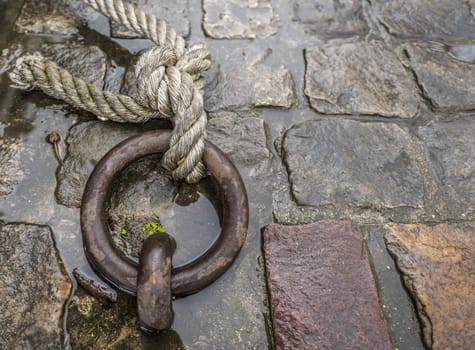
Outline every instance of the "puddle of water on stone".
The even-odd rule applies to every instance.
[[[205,252],[216,239],[220,231],[220,225],[218,216],[212,203],[205,195],[199,193],[199,198],[194,202],[179,205],[175,202],[171,209],[167,212],[162,212],[161,221],[164,227],[171,233],[177,242],[177,249],[173,257],[173,265],[177,267],[186,263]]]
[[[82,118],[70,113],[61,105],[39,93],[24,93],[8,87],[9,82],[3,75],[1,89],[8,98],[1,98],[0,117],[3,137],[8,137],[18,144],[20,151],[21,170],[25,174],[19,181],[11,195],[2,196],[0,203],[0,219],[9,222],[29,222],[49,225],[53,230],[56,246],[69,272],[76,266],[87,274],[94,275],[82,252],[82,240],[79,224],[79,209],[65,207],[57,204],[55,198],[57,160],[54,156],[52,148],[45,140],[48,133],[55,129],[63,137],[60,146],[64,153],[64,140],[70,127]],[[270,193],[262,193],[270,184],[260,185],[251,177],[245,179],[250,195],[252,212],[248,239],[241,254],[231,269],[214,284],[201,292],[174,302],[176,316],[173,327],[175,336],[149,337],[139,334],[138,346],[145,348],[156,346],[167,348],[169,343],[175,343],[178,335],[182,344],[192,344],[195,348],[212,346],[227,348],[233,344],[248,344],[264,350],[267,346],[265,323],[268,308],[264,305],[265,289],[262,281],[263,275],[256,271],[260,254],[259,231],[262,224],[271,221],[270,210]],[[202,253],[215,239],[219,231],[219,219],[212,202],[205,195],[200,195],[199,199],[187,205],[174,203],[170,210],[162,213],[161,220],[164,227],[174,234],[178,242],[175,264],[181,264]],[[89,330],[96,321],[85,317],[81,323],[64,325],[71,332],[71,327]],[[134,313],[135,305],[131,301],[129,314]],[[122,326],[122,318],[115,322],[117,327]],[[29,45],[39,45],[43,37]],[[254,306],[242,308],[245,303]],[[249,314],[250,310],[255,310],[256,314]],[[91,334],[85,334],[81,336],[87,338]],[[134,321],[131,326],[136,327]]]
[[[13,181],[18,182],[13,193],[9,196],[3,197],[0,206],[0,210],[6,213],[0,219],[8,221],[20,221],[45,224],[55,213],[54,192],[56,184],[55,171],[58,164],[54,156],[52,145],[47,143],[46,138],[50,131],[56,130],[62,135],[66,134],[68,129],[76,119],[75,117],[66,117],[66,113],[60,109],[38,107],[33,103],[27,103],[24,112],[18,113],[1,113],[0,120],[6,124],[3,135],[5,139],[12,139],[18,151],[15,161],[19,163],[19,174],[13,174]]]
[[[220,227],[221,208],[214,188],[207,189],[209,181],[205,180],[196,186],[182,185],[172,189],[172,203],[167,202],[171,199],[164,198],[160,194],[152,195],[152,210],[144,212],[140,210],[136,211],[130,208],[124,212],[117,208],[110,208],[109,212],[113,220],[118,220],[113,225],[112,235],[116,243],[117,248],[121,250],[137,263],[143,241],[154,231],[153,225],[160,225],[164,230],[175,238],[177,244],[177,248],[173,256],[173,264],[175,268],[185,264],[200,256],[212,245],[219,235]],[[136,196],[133,192],[127,201],[139,203],[144,198],[139,198],[140,192]],[[151,185],[148,190],[153,192],[154,188]]]
[[[167,343],[190,344],[192,348],[267,348],[267,335],[268,309],[265,303],[266,296],[260,249],[260,226],[272,221],[272,204],[273,170],[259,177],[254,175],[252,170],[240,167],[250,198],[250,222],[247,241],[239,257],[229,271],[213,285],[194,295],[173,301],[176,316],[172,332],[162,337],[150,337],[134,333],[137,340],[134,344],[141,348],[168,348]],[[79,224],[79,209],[57,205],[54,195],[56,183],[55,173],[57,165],[51,147],[45,140],[46,134],[54,129],[64,138],[72,125],[82,118],[68,112],[63,106],[39,93],[26,93],[7,87],[9,83],[5,75],[0,75],[0,125],[4,124],[1,133],[19,144],[22,176],[12,195],[0,197],[0,221],[22,221],[48,224],[53,230],[57,248],[69,272],[76,267],[89,274],[94,275],[82,252],[82,240]],[[280,17],[280,34],[252,41],[240,40],[206,40],[215,62],[226,62],[230,52],[236,51],[258,52],[271,47],[272,52],[265,60],[265,64],[275,69],[283,65],[291,71],[295,84],[298,102],[291,110],[257,109],[257,114],[268,124],[269,148],[277,155],[272,142],[291,126],[301,121],[319,118],[319,114],[309,109],[307,100],[303,93],[305,68],[303,51],[305,47],[321,45],[326,42],[314,35],[302,34],[303,29],[292,21],[292,6],[286,1],[277,1],[276,9]],[[219,220],[212,202],[207,196],[200,194],[199,199],[186,205],[179,205],[176,200],[171,207],[161,213],[160,219],[163,226],[176,237],[178,245],[174,263],[181,264],[204,251],[215,239],[219,231]],[[110,38],[108,21],[99,16],[85,26],[79,28],[80,41],[99,46],[110,59],[106,86],[114,90],[120,88],[113,85],[116,78],[124,72],[133,54],[152,45],[148,40]],[[83,329],[82,338],[91,338],[90,330],[95,321],[108,322],[120,330],[126,322],[132,328],[136,327],[134,302],[130,299],[114,307],[126,309],[124,318],[108,319],[122,315],[118,310],[115,316],[87,316],[76,318],[77,323],[65,325],[65,329]],[[198,1],[190,1],[191,40],[203,40],[201,7]],[[52,35],[20,36],[25,46],[34,50],[45,43],[68,41],[72,38]],[[22,2],[11,6],[9,1],[0,1],[0,23],[6,23],[6,28],[12,26]],[[461,59],[473,58],[473,48],[448,49]],[[9,29],[0,33],[0,50],[14,37]],[[108,339],[103,336],[102,343],[107,345]],[[281,160],[275,157],[275,164]]]

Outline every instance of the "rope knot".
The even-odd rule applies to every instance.
[[[201,90],[202,82],[201,73],[210,68],[210,54],[204,44],[200,43],[194,43],[186,47],[183,52],[177,53],[172,46],[166,45],[154,47],[148,50],[141,55],[135,67],[135,73],[137,88],[137,94],[136,99],[145,107],[159,111],[160,115],[165,118],[174,118],[177,112],[175,108],[179,102],[177,92],[169,89],[171,80],[174,80],[175,84],[181,85],[186,81],[191,81],[193,86],[196,90]]]
[[[190,183],[198,182],[206,171],[201,159],[204,149],[204,140],[206,132],[207,118],[204,110],[202,89],[203,81],[201,74],[210,67],[210,54],[203,43],[188,43],[165,21],[145,13],[133,5],[122,0],[82,0],[87,4],[104,14],[112,20],[125,26],[129,29],[152,40],[157,45],[141,55],[135,68],[137,96],[116,95],[89,84],[36,53],[18,59],[10,77],[15,87],[26,90],[37,88],[49,95],[91,112],[102,120],[111,120],[117,122],[130,122],[141,123],[156,117],[171,118],[174,124],[169,149],[162,158],[162,165],[171,172],[174,179],[178,180],[185,179]]]
[[[158,111],[161,117],[173,119],[174,127],[169,149],[162,158],[162,166],[172,172],[172,176],[176,179],[185,179],[190,183],[197,182],[204,174],[205,168],[200,159],[204,149],[204,141],[207,119],[203,104],[203,95],[201,89],[204,84],[201,74],[210,67],[211,61],[209,51],[203,43],[193,43],[185,46],[184,50],[178,50],[173,46],[167,43],[148,50],[141,55],[135,67],[135,72],[137,88],[137,96],[134,97],[136,101],[146,108]]]

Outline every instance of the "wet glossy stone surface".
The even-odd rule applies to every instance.
[[[258,37],[265,37],[276,33],[278,29],[278,18],[275,13],[271,0],[248,1],[234,0],[203,0],[203,8],[204,12],[203,23],[204,32],[211,37],[221,39],[252,39]]]
[[[108,63],[106,54],[100,48],[96,46],[81,45],[73,41],[66,41],[65,43],[57,44],[41,45],[38,50],[27,49],[22,43],[16,43],[3,50],[0,59],[0,74],[8,72],[13,68],[15,60],[27,52],[38,51],[46,58],[54,62],[60,67],[67,70],[74,76],[78,77],[101,88],[103,87]]]
[[[304,24],[309,34],[318,34],[331,36],[359,35],[364,34],[368,29],[364,18],[361,4],[359,1],[351,0],[337,1],[315,0],[310,1],[306,0],[296,0],[294,3],[294,20]]]
[[[21,162],[20,160],[21,150],[21,146],[18,145],[18,143],[11,139],[7,138],[0,138],[0,164],[3,164],[0,168],[0,196],[4,196],[10,194],[14,189],[14,185],[18,183],[25,175],[23,171],[20,166]]]
[[[0,342],[3,348],[14,349],[20,349],[61,348],[63,333],[62,329],[63,307],[69,296],[72,286],[71,282],[66,275],[61,261],[57,257],[51,230],[46,226],[41,226],[22,224],[5,224],[0,222],[0,243],[1,247],[0,262],[0,304],[2,311],[0,315],[0,322],[3,326],[0,331]]]
[[[83,349],[101,348],[120,349],[134,349],[157,348],[183,350],[186,348],[179,336],[173,331],[168,331],[159,336],[146,336],[137,328],[138,320],[135,312],[135,298],[123,295],[120,295],[117,303],[104,307],[99,301],[88,295],[81,288],[73,298],[72,302],[69,305],[69,313],[68,322],[70,326],[71,344],[72,348]],[[121,327],[115,327],[117,323]]]
[[[57,172],[57,186],[56,193],[59,203],[69,207],[80,207],[83,191],[90,174],[98,161],[114,146],[121,141],[139,132],[136,126],[117,124],[108,122],[92,121],[75,125],[71,130],[66,140],[67,148],[67,154],[62,165]]]
[[[394,53],[380,42],[370,43],[348,43],[336,46],[312,47],[307,48],[305,52],[306,63],[305,86],[305,93],[309,98],[311,106],[319,112],[329,114],[365,114],[392,117],[410,118],[414,117],[418,109],[418,99],[416,95],[416,86]]]
[[[430,100],[435,108],[445,110],[471,110],[475,109],[475,73],[474,64],[458,60],[450,56],[448,52],[431,50],[420,46],[413,45],[406,47],[406,52],[408,53],[411,65],[417,77],[417,81],[422,88],[425,94]]]
[[[50,1],[30,0],[26,0],[23,6],[20,14],[15,23],[16,30],[20,32],[39,34],[53,34],[70,35],[78,33],[78,27],[83,21],[88,22],[94,22],[100,15],[91,8],[86,5],[80,0],[56,0]]]
[[[463,203],[466,208],[474,208],[475,202],[475,122],[468,120],[460,120],[458,121],[436,125],[430,125],[419,129],[418,133],[426,145],[427,156],[431,163],[432,168],[445,192],[450,195],[458,198],[458,202]]]
[[[179,0],[163,2],[151,0],[135,0],[129,2],[136,4],[141,10],[158,18],[166,19],[169,24],[171,24],[178,34],[184,36],[189,35],[190,29],[190,24],[188,20],[188,10],[189,0]],[[124,27],[115,23],[112,20],[111,25],[111,34],[113,37],[126,38],[135,38],[139,37],[135,32],[131,31]]]
[[[152,234],[159,233],[165,231],[173,235],[178,244],[173,260],[175,266],[188,262],[189,260],[202,254],[216,238],[220,230],[218,222],[218,215],[214,208],[219,208],[219,198],[215,195],[216,189],[209,178],[202,181],[196,186],[174,182],[168,172],[160,166],[160,155],[153,155],[133,163],[122,172],[112,186],[107,215],[110,230],[116,246],[129,256],[138,258],[142,249],[143,241]],[[189,223],[196,223],[191,230]],[[189,239],[198,235],[200,239]]]
[[[295,126],[286,132],[283,142],[283,158],[288,171],[292,192],[299,205],[314,206],[326,206],[331,205],[369,207],[421,207],[423,203],[423,189],[422,178],[412,151],[413,140],[406,130],[394,124],[368,123],[346,120],[339,121],[322,120],[318,121],[308,121]]]
[[[159,156],[151,156],[142,160],[136,161],[123,171],[113,185],[108,205],[108,214],[109,226],[116,245],[127,254],[138,257],[142,248],[142,243],[151,233],[143,229],[147,223],[156,223],[161,225],[162,217],[172,207],[176,193],[175,185],[171,178],[161,166]],[[168,227],[169,232],[175,232],[172,227]]]
[[[418,224],[406,225],[389,225],[385,238],[388,248],[395,259],[398,267],[401,271],[406,286],[415,300],[419,316],[422,323],[422,328],[426,345],[433,349],[471,349],[475,340],[475,330],[471,326],[475,312],[475,282],[472,277],[475,270],[475,222],[470,222],[460,223],[429,225]]]
[[[369,253],[370,263],[376,283],[381,306],[389,328],[394,348],[408,350],[425,349],[421,334],[419,319],[415,311],[415,307],[412,299],[402,280],[393,258],[388,251],[384,239],[385,230],[383,225],[361,225],[360,227]]]
[[[275,333],[276,349],[392,349],[388,331],[380,306],[362,235],[358,228],[350,221],[339,221],[325,220],[306,225],[296,226],[289,226],[273,224],[267,226],[263,233],[263,245],[273,324]]]
[[[390,33],[399,37],[410,38],[423,38],[427,40],[459,41],[464,40],[472,40],[475,34],[475,19],[473,15],[473,5],[469,6],[469,2],[462,0],[444,0],[435,2],[430,0],[397,0],[393,1],[375,0],[374,5],[378,13],[378,18],[384,25]]]
[[[99,47],[92,45],[84,45],[74,40],[66,40],[61,43],[44,44],[36,48],[29,47],[21,42],[13,44],[3,50],[0,59],[0,74],[9,72],[13,67],[16,59],[26,53],[32,53],[37,51],[47,59],[53,61],[60,67],[65,69],[75,77],[78,77],[89,83],[93,84],[100,88],[104,88],[104,83],[109,64],[107,56]]]
[[[471,73],[475,57],[473,29],[474,2],[459,0],[331,1],[309,0],[229,1],[187,0],[160,4],[139,0],[144,9],[160,9],[179,32],[188,30],[191,41],[204,41],[212,54],[212,66],[205,89],[209,139],[229,153],[244,179],[250,200],[250,224],[247,241],[236,263],[219,281],[199,293],[173,302],[177,316],[171,333],[161,338],[149,337],[136,331],[136,306],[131,298],[108,307],[96,306],[95,301],[78,292],[80,311],[71,308],[66,325],[74,348],[271,349],[273,341],[261,251],[260,228],[272,221],[301,224],[323,219],[350,219],[361,224],[370,252],[383,312],[387,318],[394,349],[423,350],[417,318],[383,238],[385,223],[434,223],[475,221],[473,185],[473,117]],[[114,27],[111,34],[109,21],[77,0],[24,1],[0,0],[0,22],[4,24],[0,33],[0,159],[5,166],[0,167],[0,219],[9,222],[47,223],[52,228],[55,243],[69,273],[75,266],[94,276],[83,254],[79,222],[79,204],[86,179],[98,159],[122,138],[143,130],[172,126],[155,121],[140,125],[119,125],[87,122],[94,117],[37,92],[24,92],[11,88],[6,72],[24,51],[42,51],[74,73],[110,91],[133,94],[133,81],[123,73],[131,70],[140,50],[153,46],[149,40],[127,38]],[[136,256],[147,233],[143,226],[158,222],[179,242],[173,263],[182,264],[206,249],[219,232],[219,215],[216,211],[216,190],[173,183],[159,169],[156,155],[133,164],[116,182],[109,204],[111,229],[121,250]],[[61,134],[60,153],[65,156],[65,139],[71,138],[65,167],[59,169],[50,144],[44,140],[53,129]],[[450,313],[439,313],[444,322],[451,325]],[[472,288],[465,279],[457,289]]]

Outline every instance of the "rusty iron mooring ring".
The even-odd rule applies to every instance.
[[[170,130],[153,130],[130,138],[120,143],[113,148],[99,161],[89,179],[84,192],[81,209],[81,225],[85,252],[89,262],[99,276],[124,292],[135,295],[137,291],[137,263],[128,258],[114,246],[105,215],[105,206],[113,180],[125,168],[135,160],[151,154],[163,153],[167,150],[171,134]],[[247,234],[249,212],[247,194],[242,180],[237,170],[224,153],[211,143],[206,142],[203,161],[218,187],[223,212],[221,232],[218,238],[207,251],[188,264],[173,269],[171,284],[172,294],[178,297],[195,293],[215,281],[230,267],[243,245]]]

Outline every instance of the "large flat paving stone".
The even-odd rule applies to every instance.
[[[30,0],[26,0],[18,17],[15,23],[15,29],[20,32],[38,34],[55,34],[68,35],[77,34],[79,30],[79,26],[84,23],[89,23],[95,21],[100,15],[81,0],[54,0],[50,1]]]
[[[178,0],[162,2],[163,1],[145,0],[135,0],[130,2],[135,4],[142,11],[148,14],[156,16],[158,18],[164,19],[171,24],[178,34],[182,36],[187,36],[190,32],[190,24],[188,19],[189,11],[189,0]],[[112,21],[111,22],[111,34],[113,37],[128,38],[138,38],[139,36],[136,32],[130,31],[125,27]]]
[[[284,66],[273,68],[265,62],[266,58],[272,54],[271,50],[263,51],[256,54],[244,49],[237,49],[229,52],[227,56],[209,72],[205,92],[205,109],[210,112],[225,110],[247,110],[256,107],[275,107],[288,109],[296,102],[295,85],[290,71]]]
[[[239,118],[228,116],[214,117],[209,121],[207,131],[208,139],[221,149],[234,163],[244,165],[258,164],[267,161],[270,157],[270,152],[267,146],[267,140],[265,124],[262,119],[250,117]]]
[[[136,125],[131,125],[117,124],[110,122],[92,121],[78,124],[72,127],[66,139],[67,149],[67,153],[57,173],[57,183],[56,194],[59,203],[69,207],[80,207],[83,193],[86,183],[95,166],[100,159],[114,146],[125,139],[138,133],[139,129]]]
[[[365,123],[348,120],[320,120],[304,122],[293,127],[286,132],[283,142],[283,157],[289,176],[292,194],[300,205],[313,206],[332,206],[371,208],[387,208],[408,207],[419,208],[423,206],[423,181],[413,149],[415,142],[408,132],[397,124],[381,123]]]
[[[417,77],[418,82],[426,95],[437,109],[450,110],[471,110],[475,109],[475,64],[458,60],[445,52],[430,51],[419,46],[413,45],[406,48],[410,61],[410,63]]]
[[[457,41],[467,40],[472,41],[475,34],[475,20],[468,2],[463,0],[441,0],[437,1],[427,0],[394,0],[390,1],[380,0],[375,0],[373,3],[378,13],[379,21],[383,23],[390,33],[402,38],[422,38],[432,40]]]
[[[307,48],[305,52],[306,63],[305,84],[305,93],[309,98],[311,106],[320,113],[335,114],[359,114],[378,115],[390,117],[413,118],[418,110],[417,86],[406,71],[396,55],[381,42],[365,43],[357,42],[331,46]]]
[[[386,322],[383,316],[362,235],[358,228],[350,221],[325,220],[310,224],[298,226],[292,226],[273,224],[267,226],[263,233],[263,246],[276,345],[276,349],[392,349]]]
[[[426,146],[427,157],[429,160],[432,168],[446,193],[454,193],[460,197],[460,203],[473,209],[475,206],[475,121],[470,119],[466,120],[461,119],[457,121],[448,123],[435,124],[420,128],[417,132]]]
[[[0,224],[0,243],[1,247],[0,260],[0,304],[2,311],[0,315],[0,322],[3,326],[0,330],[0,343],[4,349],[61,349],[63,307],[69,296],[72,285],[63,268],[62,263],[57,257],[51,231],[48,227],[22,224]]]
[[[366,22],[363,17],[361,2],[353,0],[334,1],[320,0],[315,0],[311,1],[305,0],[296,0],[294,3],[294,19],[299,22],[305,25],[306,28],[319,35],[336,36],[361,35],[367,32],[368,28]]]
[[[223,39],[253,39],[257,37],[266,37],[276,33],[278,29],[278,17],[275,12],[271,0],[248,1],[238,0],[203,0],[203,9],[204,13],[203,20],[203,27],[206,34],[212,38]]]
[[[473,321],[475,313],[475,281],[473,277],[475,272],[475,222],[440,224],[434,226],[420,224],[390,225],[385,236],[386,243],[389,250],[395,259],[398,267],[402,273],[404,282],[416,303],[426,345],[433,349],[472,349],[475,342],[475,330]]]

